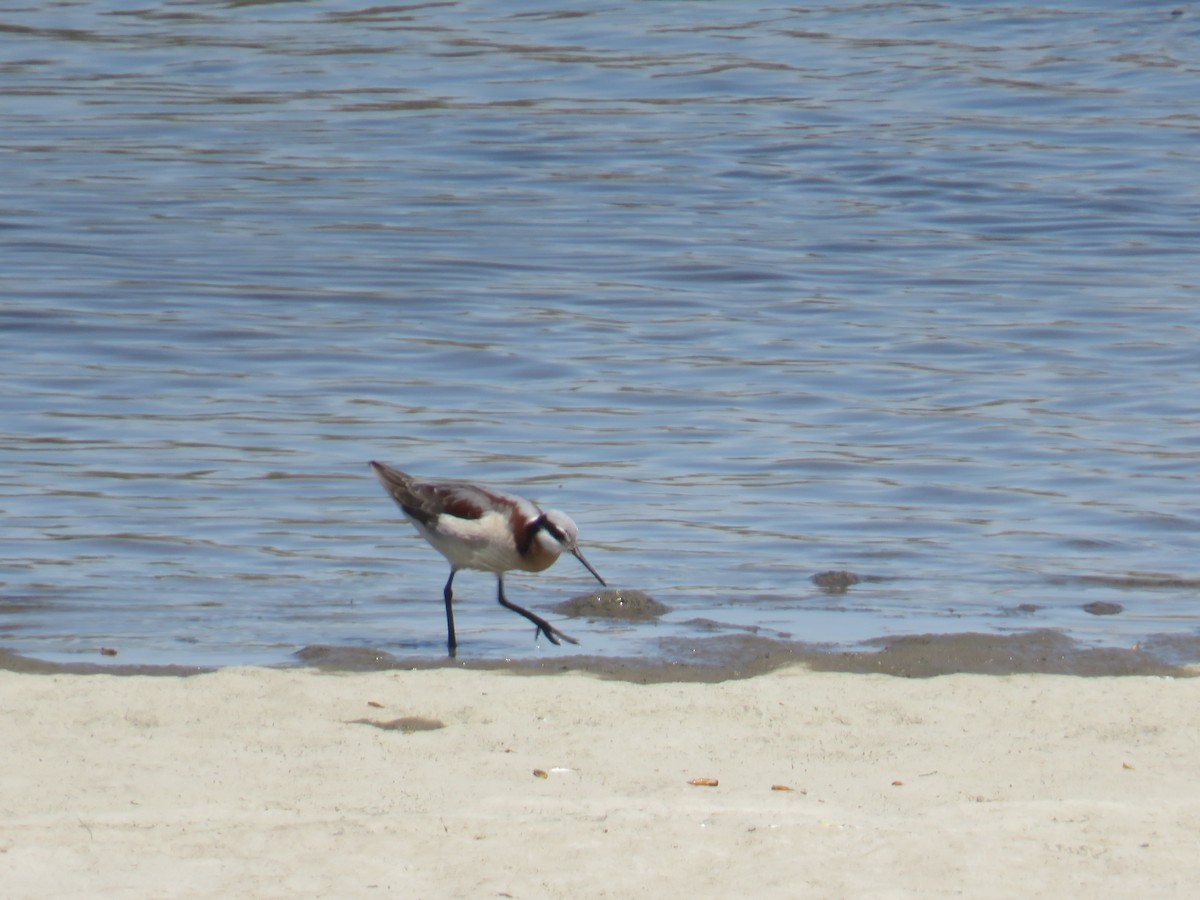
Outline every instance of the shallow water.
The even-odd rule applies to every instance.
[[[1200,337],[1196,93],[1200,22],[1190,5],[1099,3],[1053,5],[630,3],[590,10],[547,3],[0,3],[0,328],[7,352],[0,380],[0,645],[47,659],[90,658],[110,646],[122,663],[280,663],[308,644],[377,648],[402,658],[442,653],[444,562],[403,523],[365,466],[372,457],[421,473],[502,485],[572,513],[590,560],[614,586],[642,589],[673,608],[658,624],[563,620],[582,648],[535,646],[528,623],[496,606],[491,575],[460,575],[459,656],[662,655],[694,639],[742,631],[846,647],[879,635],[1058,628],[1086,643],[1115,647],[1200,631],[1200,506],[1191,487],[1200,457]],[[509,598],[540,611],[591,588],[586,571],[568,558],[542,575],[510,577]],[[823,592],[810,576],[833,569],[869,576],[842,593]]]

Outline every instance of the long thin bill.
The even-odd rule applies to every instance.
[[[607,586],[605,581],[596,571],[586,559],[582,553],[578,548],[574,548],[571,552],[584,566],[603,586]]]

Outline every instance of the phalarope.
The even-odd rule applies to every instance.
[[[504,573],[511,570],[541,571],[552,565],[564,550],[571,552],[602,585],[607,584],[579,551],[577,526],[563,511],[545,510],[526,498],[469,483],[423,481],[379,462],[369,462],[380,483],[424,539],[448,560],[451,570],[443,592],[447,622],[449,655],[454,656],[457,644],[452,605],[452,583],[457,572],[464,568],[494,572],[498,580],[498,603],[523,616],[537,626],[535,635],[544,634],[551,643],[579,643],[539,616],[507,600],[504,589]]]

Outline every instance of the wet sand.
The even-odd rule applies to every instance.
[[[0,875],[10,897],[288,897],[635,896],[653,888],[669,896],[1030,896],[1075,895],[1191,897],[1200,872],[1193,839],[1200,822],[1200,775],[1194,744],[1200,729],[1200,679],[1157,675],[955,674],[924,678],[823,671],[789,660],[750,677],[681,681],[617,673],[492,671],[453,667],[368,671],[234,668],[187,677],[0,671],[5,726],[0,735]],[[915,662],[929,648],[907,647]]]
[[[663,654],[659,659],[610,657],[549,653],[530,659],[474,659],[468,652],[453,660],[440,653],[431,656],[397,657],[379,649],[318,645],[306,647],[294,653],[295,664],[341,673],[442,668],[504,671],[523,674],[557,674],[576,672],[639,683],[673,681],[713,683],[759,675],[799,663],[816,671],[884,674],[914,678],[953,674],[1066,674],[1092,677],[1120,675],[1156,675],[1189,677],[1200,668],[1190,666],[1200,659],[1200,636],[1165,634],[1146,647],[1098,648],[1085,646],[1056,630],[1040,629],[1005,635],[976,633],[891,636],[868,641],[864,650],[845,650],[760,636],[752,633],[662,642]],[[37,674],[192,675],[213,670],[183,665],[141,665],[118,662],[118,655],[105,657],[97,651],[94,661],[62,663],[41,660],[0,649],[0,670]]]

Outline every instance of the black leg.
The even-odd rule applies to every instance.
[[[559,645],[559,638],[573,644],[579,644],[577,640],[558,630],[544,619],[529,611],[508,601],[505,596],[502,573],[498,573],[498,600],[501,605],[525,617],[536,626],[535,639],[539,633],[543,633],[552,644]]]
[[[444,589],[444,597],[448,634],[448,655],[452,658],[456,656],[456,648],[457,644],[453,614],[452,603],[453,596],[452,591],[452,584],[457,570],[452,568]]]

